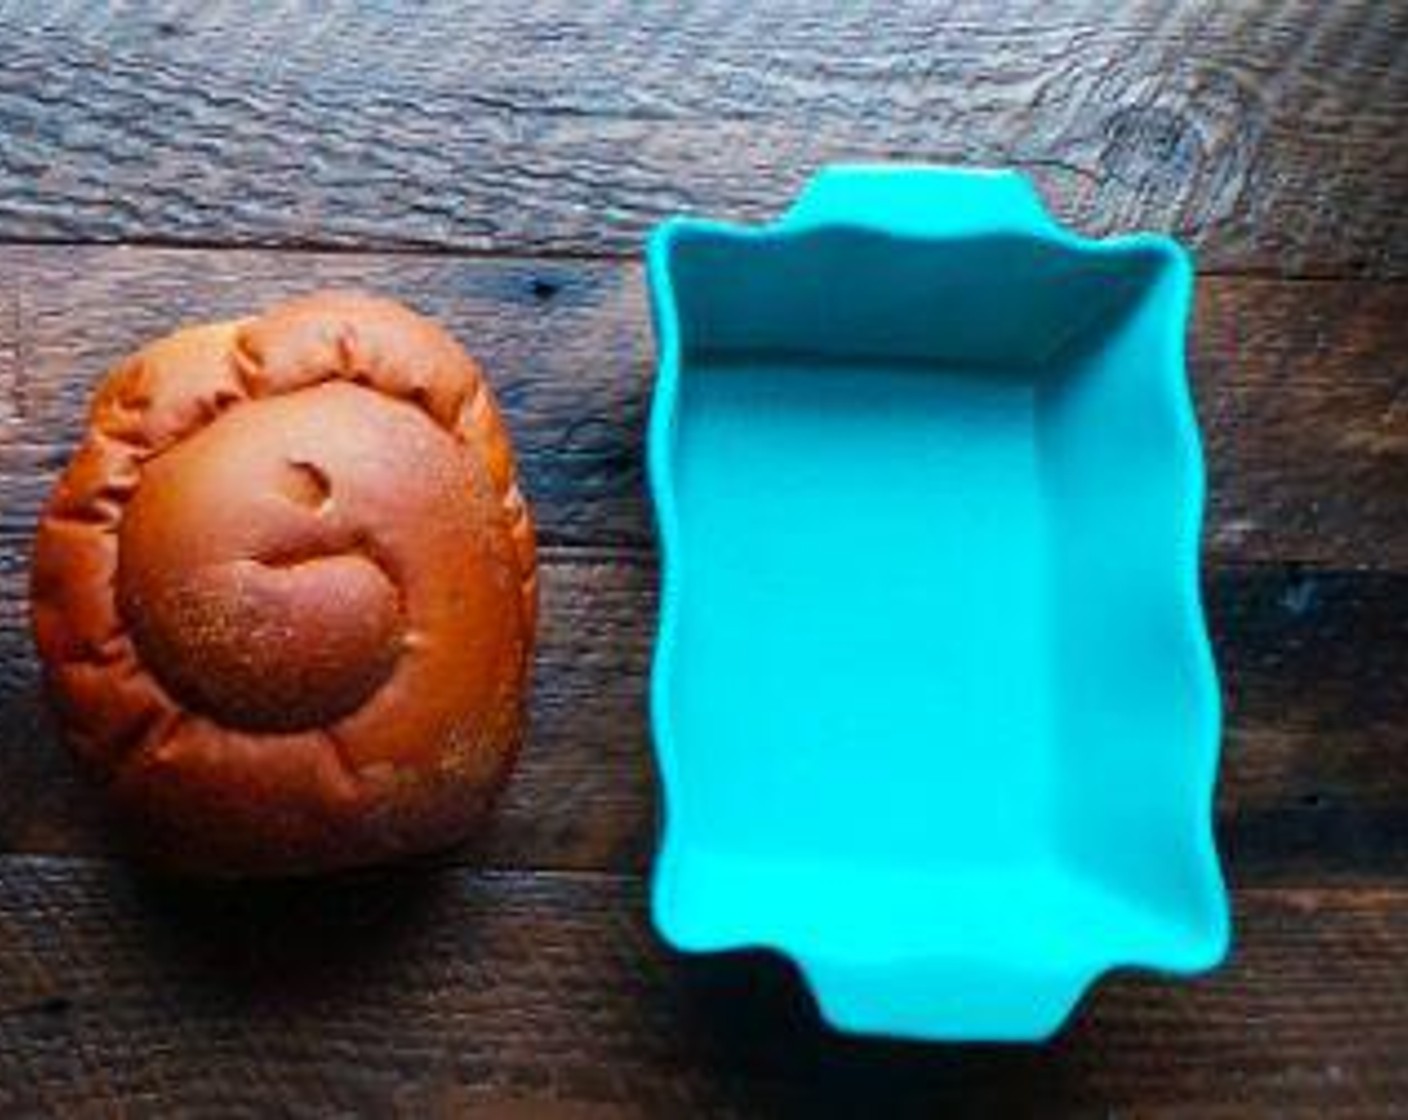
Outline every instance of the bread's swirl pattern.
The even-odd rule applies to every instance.
[[[110,374],[93,403],[88,436],[55,489],[37,535],[32,594],[36,639],[71,740],[170,863],[233,871],[289,870],[358,863],[447,842],[473,824],[506,776],[519,739],[537,599],[533,527],[515,478],[510,445],[481,371],[446,332],[397,304],[360,295],[326,294],[286,303],[257,318],[182,331],[141,351]]]

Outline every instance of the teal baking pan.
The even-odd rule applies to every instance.
[[[1184,250],[1160,235],[1089,241],[1060,228],[1017,174],[922,168],[839,167],[819,174],[784,218],[757,228],[681,218],[662,225],[648,243],[648,272],[660,359],[647,456],[663,556],[662,606],[651,688],[653,735],[664,792],[662,839],[653,875],[653,920],[668,943],[687,952],[769,947],[796,961],[828,1023],[848,1031],[937,1040],[1026,1040],[1050,1035],[1097,976],[1120,967],[1189,974],[1216,965],[1229,945],[1228,908],[1211,826],[1221,714],[1197,580],[1204,474],[1183,356],[1193,274]]]

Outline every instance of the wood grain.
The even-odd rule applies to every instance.
[[[646,926],[644,893],[634,880],[596,876],[478,875],[440,870],[253,890],[201,891],[140,881],[117,867],[8,857],[0,861],[0,1106],[13,1113],[138,1110],[211,1114],[436,1114],[483,1105],[626,1107],[648,1116],[771,1115],[933,1115],[946,1112],[1185,1110],[1187,1115],[1289,1114],[1382,1115],[1407,1095],[1408,892],[1338,890],[1251,890],[1237,899],[1238,949],[1231,963],[1212,978],[1191,983],[1122,977],[1101,985],[1056,1044],[1043,1048],[926,1048],[844,1038],[818,1031],[808,999],[790,971],[774,958],[681,959],[664,953]]]
[[[363,286],[394,295],[441,319],[487,364],[521,452],[526,483],[545,541],[554,544],[649,547],[652,532],[644,495],[641,446],[654,360],[639,270],[612,263],[338,254],[0,247],[0,531],[25,534],[78,433],[87,397],[103,370],[141,343],[186,321],[242,315],[284,296],[319,286]],[[1208,547],[1215,562],[1298,562],[1335,568],[1408,568],[1408,284],[1276,281],[1212,278],[1202,280],[1189,358],[1211,466]]]
[[[1221,6],[1173,2],[770,4],[459,3],[288,5],[0,3],[0,1115],[758,1116],[1003,1114],[1387,1116],[1408,1108],[1408,340],[1408,8],[1362,0],[1266,0]],[[1211,468],[1205,589],[1227,709],[1218,827],[1237,902],[1237,950],[1214,979],[1190,984],[1122,977],[1101,986],[1060,1040],[1043,1049],[903,1047],[821,1033],[796,975],[771,956],[683,959],[664,952],[648,929],[644,880],[658,810],[643,706],[657,582],[640,462],[652,357],[637,252],[650,225],[680,211],[759,221],[776,214],[820,163],[872,159],[1019,166],[1061,218],[1094,235],[1140,227],[1174,231],[1197,249],[1202,270],[1189,358]],[[487,363],[516,437],[545,541],[544,616],[529,747],[492,832],[476,845],[404,868],[320,882],[215,890],[150,882],[118,862],[91,790],[72,772],[43,708],[24,615],[27,550],[38,506],[72,447],[94,381],[115,358],[182,321],[233,315],[320,285],[372,287],[443,319]]]
[[[0,247],[0,841],[11,850],[78,853],[110,850],[90,797],[68,768],[41,710],[24,617],[24,583],[29,534],[39,504],[77,436],[86,399],[101,370],[143,340],[197,317],[233,316],[313,285],[363,285],[397,295],[439,317],[486,360],[523,455],[525,476],[548,547],[544,635],[537,677],[533,739],[494,834],[472,855],[496,866],[640,869],[648,857],[656,810],[645,729],[644,680],[655,613],[653,557],[639,461],[651,358],[638,270],[611,262],[429,258],[385,255]],[[1203,282],[1193,340],[1195,385],[1204,414],[1212,473],[1209,600],[1229,696],[1229,723],[1222,817],[1236,872],[1264,882],[1324,873],[1341,877],[1398,875],[1408,863],[1408,776],[1401,747],[1408,689],[1408,518],[1403,517],[1408,469],[1408,284],[1211,279]]]
[[[1208,579],[1208,605],[1222,671],[1228,718],[1219,821],[1232,875],[1241,882],[1401,881],[1408,870],[1408,763],[1402,730],[1408,725],[1408,576],[1253,568],[1216,571]],[[489,837],[449,858],[503,868],[596,868],[638,872],[646,866],[654,839],[658,803],[646,725],[645,684],[656,609],[654,565],[642,557],[552,550],[543,568],[543,628],[535,675],[531,733],[521,766]],[[88,787],[74,773],[43,710],[24,620],[24,588],[17,572],[0,578],[0,850],[52,853],[94,853],[114,850]]]
[[[644,299],[637,270],[609,264],[381,256],[0,247],[0,529],[29,532],[48,489],[78,436],[91,390],[107,368],[133,348],[186,322],[239,317],[282,298],[318,287],[363,287],[398,297],[443,321],[485,364],[520,451],[525,483],[547,543],[647,543],[652,539],[644,500],[640,450],[652,370]]]
[[[1031,172],[1059,215],[1094,234],[1140,226],[1178,232],[1197,247],[1207,268],[1298,274],[1403,276],[1408,269],[1408,149],[1400,141],[1408,111],[1408,15],[1401,5],[1370,2],[1144,3],[956,4],[684,5],[426,3],[409,19],[393,5],[276,6],[35,4],[0,2],[0,238],[31,240],[445,247],[520,252],[635,254],[649,225],[678,211],[757,219],[777,213],[813,168],[830,161],[897,160],[1015,166]]]

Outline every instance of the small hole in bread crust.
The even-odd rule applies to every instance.
[[[283,494],[294,502],[320,512],[327,506],[331,499],[331,481],[326,472],[315,464],[302,460],[288,460],[280,478],[280,488]]]

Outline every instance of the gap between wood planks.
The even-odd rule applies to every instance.
[[[297,257],[346,259],[381,258],[473,263],[488,262],[531,268],[534,264],[639,266],[644,264],[645,238],[634,250],[598,250],[555,247],[527,250],[483,248],[426,243],[346,244],[335,242],[156,237],[99,238],[26,237],[10,235],[0,238],[0,253],[7,249],[68,250],[128,250],[161,253],[267,253]],[[1224,281],[1245,280],[1301,285],[1330,284],[1349,282],[1388,287],[1408,286],[1408,276],[1373,276],[1355,270],[1287,272],[1264,266],[1197,266],[1198,280]],[[752,222],[740,220],[739,225],[751,227],[767,224],[765,220]]]
[[[100,873],[105,869],[176,890],[209,891],[216,895],[230,889],[267,887],[271,894],[297,889],[300,884],[351,887],[407,872],[424,872],[464,877],[467,881],[512,885],[517,883],[612,884],[631,889],[643,888],[649,877],[647,869],[619,870],[577,867],[506,867],[468,863],[446,851],[392,863],[304,878],[233,880],[227,881],[150,875],[126,857],[115,853],[43,853],[0,851],[0,869],[11,867],[52,868],[61,872]],[[1370,907],[1408,905],[1408,881],[1329,881],[1298,883],[1228,883],[1231,892],[1241,899],[1277,898],[1308,909],[1325,899],[1357,900]]]

